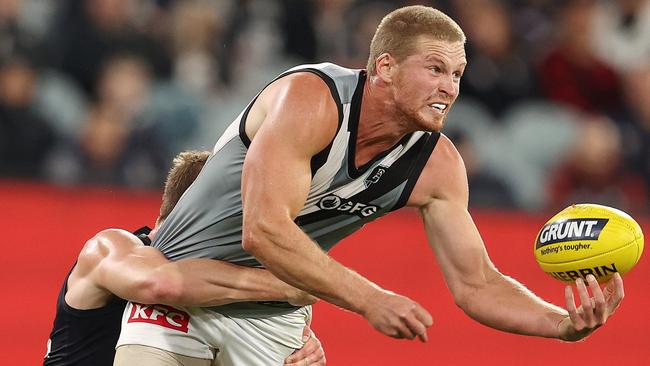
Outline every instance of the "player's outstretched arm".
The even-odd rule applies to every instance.
[[[331,142],[336,132],[338,116],[338,110],[325,83],[314,74],[301,73],[284,77],[268,87],[260,96],[249,116],[258,116],[259,120],[249,118],[246,130],[252,141],[244,163],[242,177],[243,223],[243,246],[279,278],[322,299],[365,316],[376,329],[389,336],[412,339],[416,336],[426,340],[426,329],[431,323],[430,315],[415,302],[381,289],[366,279],[338,263],[321,250],[294,222],[305,203],[311,184],[311,159]],[[259,130],[249,131],[249,125],[260,125]]]
[[[597,286],[591,286],[596,299],[593,308],[583,286],[578,288],[583,307],[578,311],[567,296],[569,312],[539,298],[514,279],[500,273],[490,260],[478,231],[467,209],[468,193],[466,174],[462,160],[453,145],[446,137],[442,136],[414,190],[410,204],[420,207],[427,235],[455,301],[468,315],[487,326],[514,333],[574,340],[582,338],[604,323],[608,315],[612,313],[622,298],[622,284],[611,284],[607,301]]]
[[[79,257],[76,268],[71,278],[77,286],[69,288],[67,295],[92,298],[94,294],[109,292],[128,300],[143,303],[159,303],[171,305],[210,306],[242,301],[288,301],[298,305],[312,304],[316,299],[304,292],[292,287],[281,281],[265,270],[239,266],[224,262],[210,259],[187,259],[171,262],[157,249],[141,245],[136,237],[127,231],[116,229],[109,229],[101,232],[87,242]]]

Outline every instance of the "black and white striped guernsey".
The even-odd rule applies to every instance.
[[[366,223],[404,206],[439,137],[439,133],[415,132],[406,136],[394,146],[357,169],[354,164],[358,122],[365,78],[365,71],[344,68],[330,63],[297,66],[282,74],[278,78],[297,72],[308,72],[318,75],[328,86],[339,111],[339,125],[335,137],[325,149],[311,159],[312,181],[306,202],[295,222],[326,251],[342,239],[359,229]],[[247,114],[255,100],[254,98],[217,141],[212,155],[195,181],[185,193],[161,227],[152,245],[172,260],[190,257],[214,258],[248,266],[261,266],[257,260],[241,248],[242,229],[241,175],[242,167],[250,142],[244,130]]]

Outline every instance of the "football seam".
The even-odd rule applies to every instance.
[[[590,259],[603,255],[622,249],[634,243],[639,239],[635,237],[633,240],[617,248],[608,251],[593,255],[589,257],[586,257],[574,260],[562,262],[546,262],[538,260],[537,261],[538,263],[543,264],[555,265],[566,264],[578,261]],[[638,262],[638,258],[637,261],[635,262]]]
[[[636,234],[637,230],[636,231],[637,227],[634,226],[630,221],[631,219],[631,221],[636,223],[632,217],[628,214],[624,212],[629,217],[619,216],[625,218],[625,220],[621,220],[621,223],[625,225],[625,226]],[[606,215],[612,213],[608,210],[603,208],[599,208],[601,212],[605,214]],[[628,243],[623,246],[629,245],[631,243]],[[635,234],[635,240],[638,239]],[[640,225],[639,228],[640,230]]]

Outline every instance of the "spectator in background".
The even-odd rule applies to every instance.
[[[603,60],[619,72],[625,72],[639,67],[648,62],[650,58],[650,0],[613,0],[597,2],[593,24],[594,40],[598,54]]]
[[[491,0],[481,0],[477,1],[455,1],[456,10],[460,17],[462,27],[468,32],[468,40],[467,51],[470,61],[463,77],[462,86],[463,94],[481,101],[492,113],[495,117],[499,117],[514,104],[523,100],[531,98],[538,94],[534,71],[524,53],[519,49],[519,45],[510,20],[507,6],[502,2]]]
[[[19,21],[21,7],[19,1],[0,1],[0,55],[6,57],[15,52],[17,48],[28,43],[29,43],[30,38],[21,28]]]
[[[61,5],[61,1],[23,0],[0,0],[0,55],[6,56],[27,46],[31,53],[40,57],[44,55],[43,48],[43,43],[45,38],[52,30],[52,26],[54,15]]]
[[[315,63],[318,45],[316,38],[315,19],[317,6],[313,1],[293,0],[281,0],[281,14],[279,21],[284,37],[285,54],[292,56],[304,62]]]
[[[538,78],[544,95],[552,101],[559,102],[585,112],[613,114],[619,111],[622,107],[621,91],[622,92],[621,82],[617,73],[598,58],[593,49],[593,40],[592,25],[594,10],[594,0],[570,0],[564,5],[560,12],[556,47],[550,50],[547,56],[542,59],[538,69],[539,74]]]
[[[552,0],[544,0],[540,1],[531,1],[509,2],[508,5],[509,16],[511,20],[512,34],[516,35],[519,49],[528,60],[535,60],[540,57],[540,52],[549,48],[555,29],[555,21],[554,16],[557,12],[557,8],[562,5],[560,2]]]
[[[57,32],[52,32],[48,49],[53,53],[50,58],[55,65],[74,78],[88,95],[94,95],[96,91],[96,84],[104,62],[115,54],[128,53],[137,54],[144,58],[157,76],[169,76],[170,58],[161,45],[157,43],[147,34],[136,29],[131,22],[133,17],[130,13],[135,4],[133,0],[70,0],[64,5],[56,26]]]
[[[36,81],[38,77],[38,72],[26,56],[13,55],[6,59],[0,61],[0,175],[8,176],[39,177],[42,172],[42,164],[53,146],[56,138],[54,131],[48,121],[36,113],[34,107],[34,98]]]
[[[346,28],[345,33],[347,49],[344,55],[344,62],[352,67],[359,68],[365,68],[367,59],[368,47],[380,22],[385,14],[391,11],[400,5],[384,1],[377,1],[375,2],[360,2],[350,4],[349,8],[343,16],[346,23]]]
[[[139,187],[149,187],[158,186],[163,179],[167,166],[165,161],[170,154],[156,134],[156,124],[142,123],[139,119],[150,96],[151,88],[151,78],[148,66],[141,58],[131,55],[121,55],[108,60],[101,73],[98,86],[98,99],[91,107],[78,139],[70,143],[50,162],[49,173],[55,181],[70,183],[120,184]]]
[[[316,0],[315,2],[317,9],[314,21],[314,26],[316,30],[317,53],[319,59],[327,59],[335,63],[346,64],[344,56],[348,47],[345,41],[348,37],[349,33],[346,28],[345,15],[353,0]]]
[[[573,152],[552,176],[549,187],[551,200],[549,209],[557,210],[574,203],[587,202],[613,206],[632,213],[648,213],[648,200],[646,188],[638,175],[625,169],[622,157],[622,139],[616,124],[611,120],[601,115],[586,115],[581,125],[581,136],[578,140]]]
[[[404,1],[389,1],[385,0],[371,1],[337,0],[316,0],[317,10],[314,21],[316,30],[318,50],[318,58],[353,68],[365,68],[367,60],[368,46],[380,21],[384,15],[400,5],[404,5]]]
[[[512,191],[508,184],[498,176],[485,169],[480,158],[477,154],[475,147],[470,140],[459,130],[447,135],[454,144],[462,158],[467,172],[469,189],[469,203],[470,207],[492,208],[511,208],[515,207],[515,202]]]
[[[647,191],[650,187],[650,60],[643,66],[639,67],[627,74],[625,81],[625,94],[628,107],[628,115],[624,127],[628,127],[626,137],[626,147],[629,153],[630,162],[633,169],[640,172],[644,177]]]
[[[176,3],[171,9],[171,36],[173,48],[174,80],[181,88],[198,97],[205,98],[216,89],[219,78],[218,48],[222,25],[218,10],[215,5],[208,2],[196,1],[185,1]]]

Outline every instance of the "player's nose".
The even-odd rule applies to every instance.
[[[450,99],[449,102],[453,101],[457,97],[459,93],[459,89],[458,84],[454,79],[453,75],[446,75],[440,78],[439,81],[438,90],[440,94],[443,94]]]

